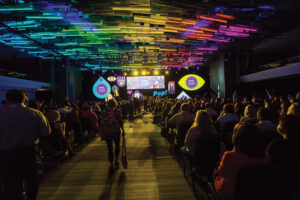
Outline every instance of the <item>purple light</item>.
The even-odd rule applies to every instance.
[[[209,47],[201,47],[197,48],[197,50],[210,51],[214,51],[218,50],[218,46],[213,46]]]
[[[230,26],[230,29],[235,30],[241,30],[253,32],[257,32],[258,31],[257,28],[244,27],[240,27],[243,25],[240,25],[236,26]]]
[[[208,40],[218,42],[223,42],[228,43],[229,41],[230,40],[216,38],[210,38],[206,40]]]
[[[229,31],[219,30],[220,33],[224,33],[226,35],[230,36],[243,37],[247,37],[250,35],[247,33],[242,33]]]

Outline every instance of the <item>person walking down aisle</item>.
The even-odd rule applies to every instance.
[[[108,110],[103,113],[101,121],[101,128],[100,133],[101,139],[106,141],[107,145],[108,153],[108,159],[111,165],[111,169],[118,169],[119,167],[119,161],[118,161],[120,150],[120,139],[121,129],[122,131],[122,135],[124,138],[125,134],[122,117],[120,112],[117,108],[117,102],[113,99],[112,99],[107,102]],[[115,149],[113,149],[113,141],[115,144]]]
[[[25,195],[27,200],[35,200],[37,195],[39,185],[39,181],[37,173],[34,142],[41,137],[49,135],[51,130],[49,123],[45,116],[39,111],[25,106],[25,102],[27,98],[25,91],[13,89],[15,90],[9,90],[6,94],[5,108],[0,110],[0,163],[1,161],[0,170],[0,177],[2,176],[4,184],[4,190],[0,195],[0,199],[11,200],[19,200],[24,199],[23,194],[23,181],[25,184]]]

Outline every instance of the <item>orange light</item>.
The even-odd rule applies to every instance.
[[[200,27],[201,30],[212,32],[217,32],[218,30],[210,28]]]
[[[176,27],[166,25],[165,28],[168,29],[173,29],[182,31],[186,31],[186,28]]]
[[[220,19],[211,17],[209,17],[201,15],[200,18],[201,18],[214,21],[225,23],[227,23],[227,20]]]
[[[216,16],[220,17],[231,20],[234,20],[236,18],[234,16],[226,15],[217,13]]]

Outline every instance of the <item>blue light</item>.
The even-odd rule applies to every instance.
[[[225,7],[217,7],[213,10],[216,12],[226,11],[228,9]]]
[[[269,10],[275,10],[275,7],[274,6],[266,5],[262,5],[257,7],[260,9]]]

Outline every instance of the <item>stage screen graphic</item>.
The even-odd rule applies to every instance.
[[[165,83],[164,76],[137,76],[135,77],[127,77],[127,88],[128,90],[143,89],[164,89],[165,87]]]

